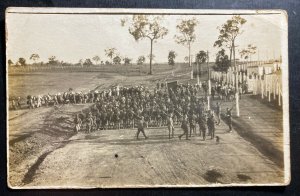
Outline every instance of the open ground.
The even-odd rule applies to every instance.
[[[282,130],[273,130],[274,125],[281,117],[274,113],[270,113],[269,119],[265,119],[268,123],[269,132],[264,134],[256,131],[263,122],[252,124],[248,130],[235,129],[232,133],[228,133],[228,128],[223,121],[216,129],[216,133],[220,138],[220,142],[208,139],[204,142],[201,137],[194,134],[190,141],[179,141],[178,136],[182,131],[180,127],[176,127],[175,138],[168,140],[166,127],[145,129],[150,139],[135,140],[135,129],[97,131],[90,134],[79,133],[75,135],[73,131],[73,113],[89,108],[90,104],[82,105],[64,105],[60,107],[43,107],[32,110],[25,109],[9,112],[8,120],[9,126],[9,182],[10,186],[29,187],[62,187],[106,187],[160,185],[184,185],[195,186],[219,183],[223,184],[236,183],[269,183],[282,183],[283,171],[282,166],[272,153],[263,151],[259,139],[255,140],[253,137],[275,139],[270,143],[279,148],[282,143]],[[160,80],[163,81],[167,78],[184,82],[196,82],[190,79],[185,65],[177,65],[173,67],[162,65],[154,70],[155,75],[147,75],[139,71],[129,76],[124,72],[117,72],[113,66],[109,70],[93,72],[48,72],[12,73],[9,77],[9,94],[13,96],[22,96],[62,92],[72,88],[77,91],[100,90],[118,84],[126,86],[144,85],[151,88]],[[241,106],[242,116],[250,116],[259,120],[259,116],[255,116],[255,111],[250,111],[248,106],[252,103],[259,104],[263,111],[266,106],[246,96],[243,100],[246,105]],[[251,128],[258,133],[250,135]],[[172,72],[183,77],[173,77]]]

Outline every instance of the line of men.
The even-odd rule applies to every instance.
[[[88,92],[74,92],[74,91],[70,89],[69,91],[61,93],[60,92],[52,95],[49,93],[46,95],[29,95],[26,97],[26,101],[25,105],[27,105],[27,108],[31,109],[38,108],[43,106],[47,107],[50,106],[68,104],[79,104],[94,103],[99,100],[99,97],[105,95],[103,94],[107,94],[110,96],[115,94],[120,91],[119,90],[117,86],[106,91],[100,92],[96,90],[94,91],[89,90]],[[20,97],[15,98],[15,97],[11,98],[10,99],[11,109],[15,110],[20,109],[22,109],[22,106],[25,99]],[[131,88],[128,89],[132,90]]]
[[[46,106],[46,107],[50,106],[66,104],[78,104],[95,103],[100,101],[100,99],[106,96],[117,96],[121,95],[134,94],[141,91],[142,86],[132,87],[122,87],[117,86],[101,92],[96,90],[97,91],[79,92],[74,92],[72,89],[66,92],[49,95],[51,94],[34,96],[32,95],[27,95],[26,102],[27,108],[31,109]],[[235,87],[228,83],[224,82],[220,83],[216,82],[214,86],[212,86],[211,91],[211,96],[213,100],[217,98],[224,101],[231,101],[234,99]],[[10,98],[10,109],[16,110],[18,109],[22,109],[23,105],[24,99],[20,97],[15,98]],[[208,85],[205,81],[200,85],[191,85],[193,90],[198,92],[200,87],[204,93],[205,99],[208,93]],[[241,98],[243,93],[247,92],[247,83],[240,83],[238,90]],[[165,83],[157,84],[156,89],[166,89],[167,87]],[[146,89],[145,93],[149,93],[149,89]]]

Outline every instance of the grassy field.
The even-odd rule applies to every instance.
[[[153,75],[149,75],[149,65],[137,66],[139,65],[105,65],[101,67],[88,67],[80,68],[82,67],[75,68],[70,67],[66,68],[56,67],[37,67],[17,68],[9,69],[8,77],[9,97],[25,97],[28,95],[35,95],[54,94],[60,92],[68,91],[69,88],[73,88],[76,91],[85,91],[97,89],[106,88],[112,85],[121,84],[130,86],[140,84],[146,85],[152,87],[157,81],[164,80],[180,80],[185,81],[189,79],[190,77],[189,73],[191,69],[187,64],[178,64],[173,67],[166,64],[153,65]],[[175,77],[172,74],[174,71]]]
[[[9,69],[10,73],[29,72],[99,72],[112,73],[127,74],[128,76],[140,74],[148,74],[149,72],[149,64],[137,65],[138,64],[122,65],[124,64],[116,65],[112,64],[112,65],[108,64],[110,65],[102,65],[80,66],[72,66],[50,65],[28,65],[24,67],[9,67]],[[153,70],[153,73],[157,73],[171,69],[173,67],[167,64],[153,64],[152,66]]]

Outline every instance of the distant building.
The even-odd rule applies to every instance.
[[[270,62],[259,65],[257,65],[247,66],[247,74],[250,75],[257,75],[261,76],[266,74],[270,74],[276,72],[281,69],[281,63],[278,61],[273,61],[275,62]]]

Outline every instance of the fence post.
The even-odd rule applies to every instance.
[[[265,76],[266,80],[266,91],[267,89],[268,102],[272,101],[271,100],[270,89],[271,91],[270,78],[269,76]]]
[[[273,82],[273,100],[277,99],[276,98],[276,88],[277,82],[276,84],[277,78],[274,77]]]
[[[268,96],[267,92],[268,94],[267,89],[268,91],[267,86],[268,88],[267,84],[267,80],[265,74],[264,77],[264,89],[265,95],[263,96],[267,97]]]
[[[254,78],[252,75],[252,86],[253,94],[256,95],[257,93],[257,78]],[[248,81],[248,85],[250,84]],[[251,80],[247,80],[249,81]]]
[[[258,95],[259,93],[260,87],[259,89],[260,85],[259,87],[260,82],[259,84],[260,81],[258,77],[256,75],[255,80],[255,95]]]
[[[263,80],[261,78],[260,82],[261,86],[261,97],[263,100],[264,96],[264,91]]]
[[[271,97],[270,88],[267,89],[269,89],[268,94],[268,101],[270,102],[271,101]]]
[[[281,106],[281,92],[279,88],[278,99],[278,105]]]

